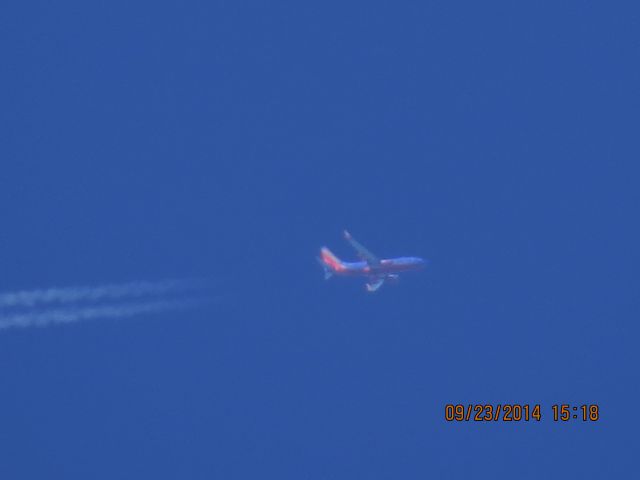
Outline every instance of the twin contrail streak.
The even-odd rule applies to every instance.
[[[0,317],[0,330],[15,327],[31,327],[36,326],[40,327],[55,324],[69,323],[104,318],[118,319],[127,318],[144,314],[159,313],[168,311],[188,309],[206,304],[206,299],[195,299],[175,300],[171,301],[165,300],[130,304],[60,309],[53,309],[48,311],[16,314]]]
[[[118,300],[116,299],[139,297],[149,295],[160,295],[184,291],[193,290],[201,286],[202,282],[197,280],[185,280],[175,279],[152,282],[147,281],[105,285],[101,286],[84,286],[42,289],[12,292],[0,294],[0,308],[15,307],[29,307],[49,303],[71,303],[85,301]]]
[[[211,302],[215,299],[205,295],[207,285],[206,281],[189,279],[185,280],[171,280],[134,282],[96,286],[82,286],[18,291],[0,294],[0,331],[12,328],[43,327],[50,325],[71,323],[99,319],[123,319],[146,315],[197,308]]]

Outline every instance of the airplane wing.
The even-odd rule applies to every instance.
[[[376,267],[380,265],[380,259],[353,238],[349,232],[345,230],[344,235],[345,239],[350,243],[357,252],[358,256],[363,260],[367,262],[371,267]],[[381,283],[376,288],[377,290],[384,280],[383,278]]]
[[[382,276],[380,277],[371,277],[366,285],[366,288],[368,292],[374,292],[380,288],[384,283],[385,279],[386,278]]]

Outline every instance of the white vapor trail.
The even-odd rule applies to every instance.
[[[122,319],[148,314],[189,309],[205,305],[216,299],[210,297],[210,282],[203,279],[169,279],[157,281],[144,281],[92,286],[82,286],[26,290],[4,293],[0,293],[0,331],[13,328],[39,327],[57,324],[71,323],[103,318]]]
[[[53,303],[67,304],[81,302],[92,302],[156,295],[163,295],[198,289],[204,285],[202,281],[190,279],[173,279],[152,282],[146,281],[104,285],[100,286],[83,286],[27,290],[5,293],[0,294],[0,308],[29,307]]]
[[[189,298],[178,300],[161,300],[124,304],[76,307],[61,309],[52,309],[39,312],[32,312],[18,313],[0,316],[0,330],[11,328],[41,327],[54,324],[71,323],[102,318],[121,319],[146,314],[188,309],[204,305],[212,300],[205,298]]]

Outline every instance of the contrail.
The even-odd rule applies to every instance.
[[[83,286],[28,290],[19,291],[0,294],[0,308],[27,307],[33,307],[39,305],[54,303],[66,304],[80,302],[95,302],[105,300],[114,300],[126,298],[135,298],[150,295],[163,295],[196,290],[205,286],[205,282],[201,280],[189,279],[170,279],[153,282],[146,281],[104,285],[100,286]]]
[[[0,330],[11,328],[41,327],[54,324],[70,323],[103,318],[120,319],[146,314],[189,309],[202,306],[213,300],[209,298],[197,297],[178,300],[162,300],[116,305],[107,305],[45,310],[41,312],[29,312],[12,314],[0,317]]]
[[[71,323],[103,318],[120,319],[133,317],[141,315],[189,309],[205,305],[217,299],[211,295],[210,281],[202,279],[169,279],[157,281],[144,281],[92,286],[82,286],[26,290],[4,293],[0,293],[0,331],[12,328],[38,327],[57,324]]]

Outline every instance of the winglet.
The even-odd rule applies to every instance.
[[[352,237],[350,233],[346,230],[344,230],[343,235],[344,233],[344,238],[348,240],[350,240]]]
[[[380,278],[376,278],[372,279],[365,285],[368,292],[374,292],[378,290],[383,284],[385,280],[385,277],[378,277]]]

